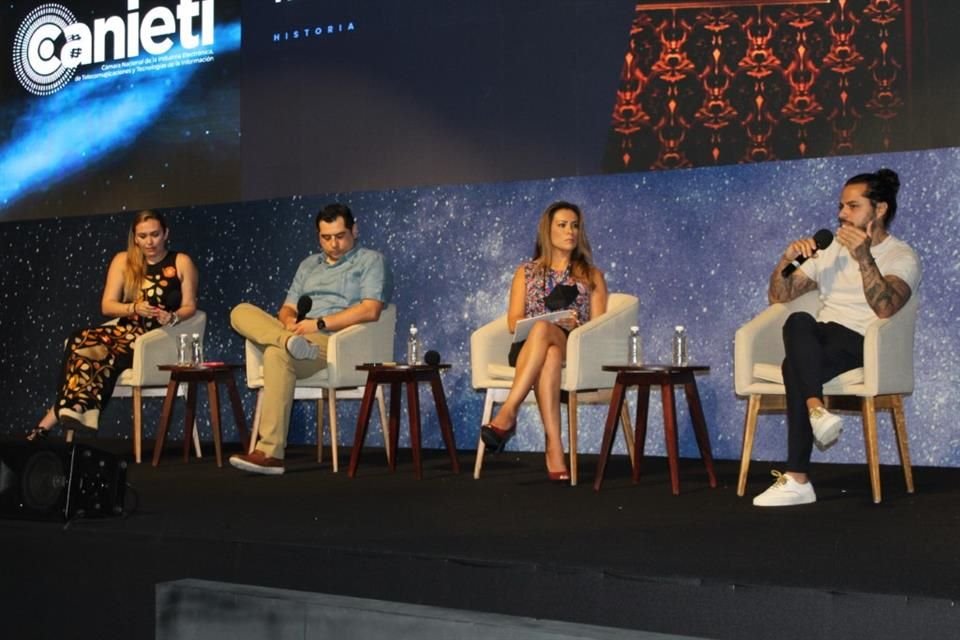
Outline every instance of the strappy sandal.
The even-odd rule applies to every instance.
[[[41,441],[46,440],[49,435],[50,429],[44,429],[38,426],[30,430],[26,436],[26,440],[30,442]]]

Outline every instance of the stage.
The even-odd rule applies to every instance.
[[[699,460],[681,460],[681,496],[671,496],[665,459],[647,458],[640,485],[632,485],[626,457],[612,457],[602,492],[591,489],[596,456],[582,456],[580,487],[558,486],[546,482],[542,454],[508,453],[488,458],[480,481],[471,478],[473,451],[460,451],[461,473],[454,476],[442,451],[426,451],[423,481],[415,480],[409,450],[401,450],[397,473],[388,471],[382,450],[366,450],[356,479],[316,463],[311,447],[290,449],[286,476],[263,478],[216,466],[209,445],[206,458],[185,464],[172,448],[157,467],[130,464],[128,480],[140,501],[137,509],[126,518],[90,519],[69,523],[0,520],[0,611],[6,638],[154,638],[155,622],[154,590],[157,582],[195,578],[711,638],[895,638],[950,637],[960,625],[960,545],[960,469],[915,468],[916,494],[906,495],[899,467],[882,467],[883,504],[871,504],[866,465],[814,465],[818,504],[782,510],[761,510],[735,495],[736,463],[717,462],[718,488],[710,489]],[[751,496],[768,485],[770,464],[754,461],[748,491]],[[94,441],[93,446],[129,457],[128,443]]]

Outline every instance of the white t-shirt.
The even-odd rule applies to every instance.
[[[822,306],[816,319],[820,322],[835,322],[864,335],[868,325],[878,318],[866,300],[858,263],[839,242],[834,241],[828,248],[821,251],[799,267],[802,272],[818,284]],[[911,246],[889,234],[881,243],[871,246],[871,252],[882,276],[892,275],[904,280],[915,296],[921,277],[920,261]]]

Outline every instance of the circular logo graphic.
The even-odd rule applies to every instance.
[[[40,96],[52,94],[69,82],[75,71],[75,67],[65,67],[56,54],[66,42],[64,28],[75,23],[76,19],[70,10],[60,4],[48,3],[39,6],[30,12],[20,26],[14,39],[13,54],[13,66],[18,80],[27,91]]]

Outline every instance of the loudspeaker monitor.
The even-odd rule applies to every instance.
[[[25,442],[0,444],[0,518],[39,520],[67,520],[77,517],[104,517],[122,515],[124,511],[127,463],[114,455],[83,444],[41,444]]]

